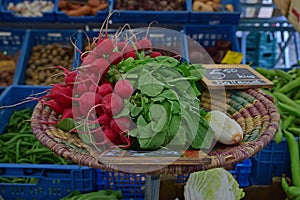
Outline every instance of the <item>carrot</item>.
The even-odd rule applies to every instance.
[[[69,11],[68,14],[70,16],[83,16],[90,15],[92,10],[92,8],[90,6],[86,5],[84,5],[77,9]]]
[[[97,6],[98,7],[93,7],[92,10],[92,15],[97,15],[97,14],[99,11],[107,9],[108,5],[107,3],[104,3]]]
[[[65,0],[59,0],[58,3],[58,8],[61,10],[63,10],[67,8],[67,6],[68,2]]]
[[[100,5],[100,1],[98,0],[88,0],[88,5],[90,5],[92,7],[96,7]]]
[[[78,3],[74,3],[68,2],[67,5],[68,9],[71,10],[76,10],[82,7],[83,5]]]

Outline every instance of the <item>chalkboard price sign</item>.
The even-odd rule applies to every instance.
[[[216,88],[221,88],[225,87],[227,89],[237,89],[256,88],[260,88],[258,87],[265,88],[272,87],[273,83],[260,74],[248,65],[244,65],[240,64],[236,65],[220,64],[221,65],[215,64],[202,65],[206,70],[206,74],[202,81],[206,87],[211,89]]]

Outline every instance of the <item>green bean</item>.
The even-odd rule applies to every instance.
[[[287,193],[292,197],[295,197],[300,196],[300,187],[292,186],[291,185],[288,189]]]
[[[281,181],[281,185],[283,190],[287,195],[288,193],[289,185],[288,184],[285,177],[282,177]]]
[[[290,132],[286,131],[284,131],[284,132],[289,149],[291,166],[292,180],[294,185],[300,187],[300,167],[299,150],[299,146],[294,136]]]
[[[279,69],[277,69],[276,71],[275,69],[275,73],[279,76],[277,77],[280,77],[287,82],[291,81],[293,78],[291,75],[284,71]]]
[[[285,130],[291,125],[296,117],[293,115],[289,115],[284,121],[283,119],[282,125],[282,129]]]
[[[297,78],[291,81],[286,84],[281,88],[278,90],[278,92],[285,93],[295,88],[300,86],[300,77],[297,77]]]
[[[294,127],[288,127],[287,130],[293,133],[298,136],[300,133],[300,128]]]
[[[289,105],[285,103],[278,102],[277,104],[278,108],[279,108],[283,111],[285,111],[289,113],[291,115],[293,115],[297,117],[300,117],[300,115],[299,111],[294,109],[294,107]]]
[[[282,120],[280,120],[278,130],[274,137],[274,140],[276,144],[278,144],[282,141],[283,137],[282,126],[281,128],[282,124]]]

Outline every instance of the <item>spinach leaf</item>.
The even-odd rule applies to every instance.
[[[164,106],[157,104],[153,104],[149,109],[149,113],[151,121],[151,127],[154,132],[159,132],[163,130],[163,129],[166,125],[167,122],[168,124],[168,114]]]

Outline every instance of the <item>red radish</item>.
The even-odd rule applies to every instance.
[[[150,57],[154,58],[159,56],[163,56],[162,55],[160,52],[156,51],[153,52],[152,51]]]
[[[124,58],[125,59],[126,59],[130,57],[134,58],[136,61],[137,57],[136,52],[133,51],[125,53]]]
[[[123,144],[127,144],[124,146],[121,147],[123,148],[129,148],[131,145],[132,141],[131,137],[130,137],[123,135],[124,136],[120,136],[120,140],[121,140]]]
[[[96,105],[100,104],[102,99],[102,96],[94,92],[85,92],[78,98],[71,98],[74,100],[78,101],[80,113],[84,116],[88,116],[87,115],[91,108],[95,106]]]
[[[128,117],[122,116],[123,117],[113,118],[111,119],[110,124],[110,128],[115,132],[120,134],[120,133],[129,131],[130,130],[131,130],[133,121]]]
[[[71,100],[76,101],[78,102],[80,114],[84,115],[82,116],[87,116],[87,115],[91,108],[95,106],[95,105],[99,105],[101,102],[102,97],[101,95],[94,92],[85,92],[79,97],[78,98],[72,97],[67,96],[61,93],[60,95],[61,97],[59,98],[63,98],[73,101]]]
[[[109,69],[110,64],[106,59],[102,58],[99,58],[97,59],[92,63],[90,68],[89,68],[91,72],[98,74],[102,75],[101,76],[106,74]]]
[[[114,93],[110,93],[103,97],[102,102],[102,108],[105,113],[108,113],[114,115],[118,114],[123,108],[123,101],[120,96]]]
[[[80,95],[90,90],[87,88],[90,88],[85,85],[87,84],[81,83],[78,84],[76,84],[74,88],[74,91],[73,91],[75,95]]]
[[[95,49],[97,53],[97,55],[107,54],[107,55],[111,54],[114,48],[114,46],[112,40],[108,38],[105,39],[99,44],[95,47]]]
[[[46,95],[51,98],[59,105],[64,108],[71,106],[72,102],[72,98],[71,100],[72,94],[72,90],[60,89],[62,90],[56,90],[53,92],[50,93],[52,94]]]
[[[64,108],[60,106],[57,102],[52,99],[49,100],[41,103],[47,106],[52,109],[52,110],[58,114],[58,115],[63,113]]]
[[[89,86],[89,90],[88,91],[92,92],[96,92],[97,90],[97,85],[96,84],[92,84]]]
[[[73,118],[72,106],[71,108],[71,106],[63,109],[65,110],[63,111],[61,120],[68,118]]]
[[[112,130],[108,127],[106,127],[104,131],[104,135],[112,142],[117,139],[119,135]]]
[[[71,96],[72,92],[72,89],[67,86],[68,85],[57,83],[56,85],[55,83],[51,89],[49,94],[44,97],[48,98],[47,97],[53,98],[51,96],[53,93],[58,91],[63,93],[70,94]]]
[[[136,42],[134,44],[134,49],[139,50],[137,51],[142,50],[143,50],[143,48],[140,43]]]
[[[121,42],[117,42],[117,46],[119,51],[123,51],[124,48],[127,44],[127,42],[123,41]]]
[[[108,82],[106,82],[102,83],[99,87],[98,85],[97,92],[97,93],[103,96],[108,95],[106,94],[112,93],[113,89],[112,83]]]
[[[62,66],[55,66],[55,67],[63,70],[65,75],[64,79],[66,84],[74,84],[77,74],[77,71],[71,71]]]
[[[150,50],[152,45],[150,40],[149,40],[146,38],[145,38],[141,40],[140,39],[139,43],[144,50]]]
[[[119,52],[113,52],[109,57],[109,62],[115,65],[121,62],[123,58],[123,54]]]
[[[130,52],[135,52],[135,49],[131,46],[128,44],[129,45],[125,46],[125,48],[123,52],[127,53]]]
[[[112,117],[109,113],[102,113],[97,119],[98,122],[102,125],[109,125]]]
[[[132,84],[127,80],[125,79],[121,79],[117,81],[114,88],[114,92],[120,96],[122,98],[128,98],[133,94],[134,90]]]
[[[83,66],[86,65],[93,63],[97,58],[93,53],[89,53],[83,60],[82,64]]]

